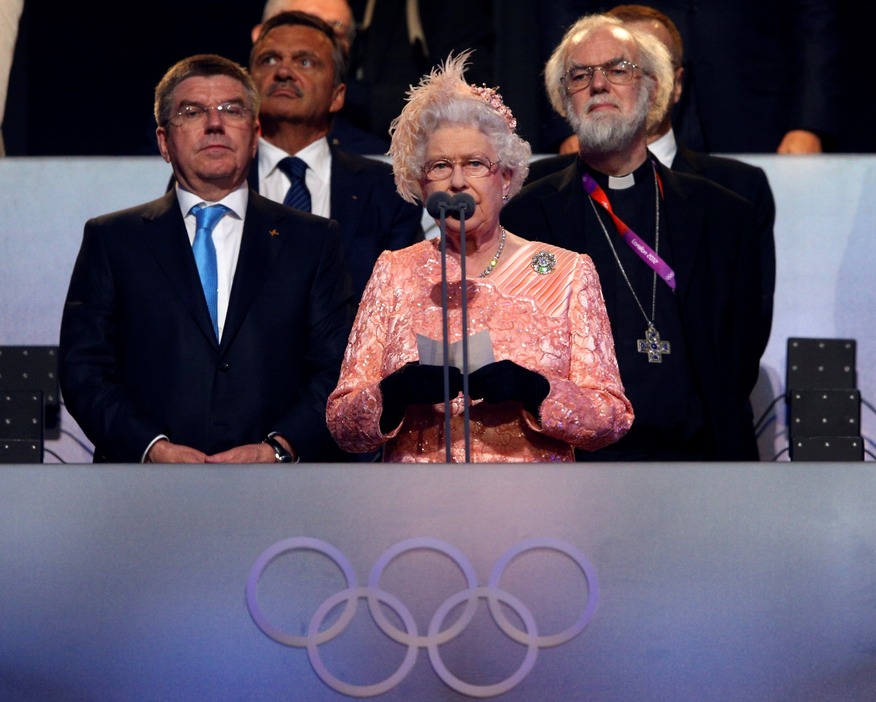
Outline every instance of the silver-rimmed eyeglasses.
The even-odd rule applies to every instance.
[[[562,79],[568,94],[572,94],[589,87],[597,70],[611,83],[615,85],[622,85],[630,83],[637,76],[636,72],[641,70],[639,66],[625,60],[594,66],[574,66],[568,69]]]
[[[170,118],[169,122],[180,129],[186,130],[203,129],[208,121],[208,112],[215,110],[221,121],[228,126],[237,127],[243,127],[251,124],[251,111],[239,102],[226,102],[213,106],[206,106],[194,104],[185,105],[182,109]]]
[[[427,162],[422,170],[427,181],[442,181],[451,177],[456,165],[460,166],[464,176],[480,178],[488,176],[501,161],[491,162],[486,156],[474,156],[458,160],[438,159]]]

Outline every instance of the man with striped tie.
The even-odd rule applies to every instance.
[[[250,174],[250,185],[261,194],[294,207],[307,208],[315,214],[334,219],[340,224],[342,246],[351,269],[356,300],[360,298],[378,256],[384,250],[402,248],[423,239],[422,207],[405,202],[396,192],[390,164],[380,160],[342,151],[327,140],[334,116],[344,104],[347,57],[343,45],[329,24],[315,16],[303,12],[291,11],[277,14],[264,21],[250,56],[250,70],[261,97],[260,119],[262,131],[258,152]]]

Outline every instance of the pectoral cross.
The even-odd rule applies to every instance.
[[[638,348],[638,352],[647,354],[649,363],[662,363],[662,356],[671,354],[670,342],[661,340],[660,335],[653,323],[649,323],[645,333],[646,338],[637,340]]]

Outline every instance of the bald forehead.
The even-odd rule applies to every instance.
[[[664,24],[654,18],[649,20],[636,20],[627,22],[627,24],[635,29],[651,35],[662,43],[670,52],[671,56],[676,62],[680,60],[679,51],[679,47],[675,45],[669,31]]]

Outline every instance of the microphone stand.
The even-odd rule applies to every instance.
[[[470,463],[469,374],[467,294],[465,243],[465,222],[466,214],[474,211],[474,201],[470,195],[451,196],[445,192],[436,192],[431,195],[426,204],[427,212],[439,220],[440,239],[443,355],[443,373],[445,416],[445,442],[446,462],[450,463],[452,459],[451,424],[451,404],[449,380],[449,307],[448,298],[446,236],[446,216],[448,211],[457,212],[460,221],[461,273],[462,353],[463,366],[462,370],[464,410],[464,448],[465,462]]]
[[[452,452],[451,447],[451,406],[449,382],[449,339],[447,265],[446,260],[446,207],[442,204],[440,208],[439,235],[441,239],[440,243],[441,263],[441,285],[443,336],[443,371],[445,418],[445,443],[446,463],[451,463]]]
[[[468,323],[467,308],[466,248],[465,231],[466,207],[463,203],[459,208],[460,231],[460,247],[461,287],[461,314],[462,336],[462,354],[463,366],[462,370],[464,423],[464,447],[465,463],[471,463],[470,450],[469,385]]]

